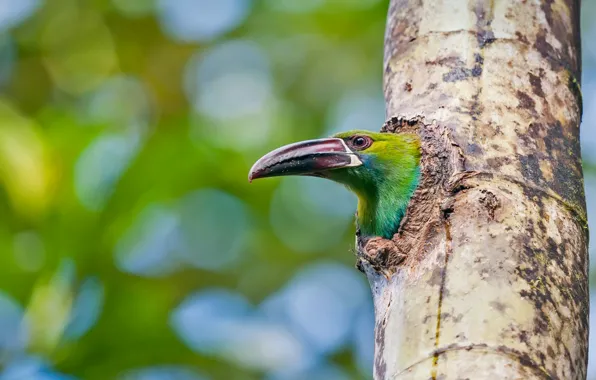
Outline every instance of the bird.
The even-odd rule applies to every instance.
[[[360,234],[364,237],[378,237],[390,240],[398,230],[410,200],[420,181],[420,140],[417,135],[405,133],[378,133],[365,130],[353,130],[336,134],[331,137],[302,141],[283,146],[268,153],[258,159],[249,171],[248,179],[250,183],[256,179],[281,176],[313,176],[327,179],[343,185],[356,194],[358,201],[356,219]]]

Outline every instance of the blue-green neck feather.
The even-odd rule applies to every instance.
[[[365,151],[357,153],[362,162],[361,166],[335,170],[328,174],[328,178],[344,184],[358,196],[358,222],[361,233],[365,236],[378,236],[389,239],[396,233],[403,218],[410,200],[420,180],[420,169],[419,164],[420,154],[418,137],[411,135],[371,134],[375,139],[373,145]]]
[[[409,202],[419,182],[420,174],[420,167],[413,162],[405,168],[393,160],[383,160],[376,158],[368,157],[363,160],[363,166],[360,171],[366,171],[366,173],[360,173],[359,178],[366,178],[370,180],[355,184],[348,184],[359,197],[358,214],[358,220],[361,232],[365,236],[379,236],[390,239],[397,230],[404,216]]]

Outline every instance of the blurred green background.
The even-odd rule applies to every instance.
[[[369,291],[363,276],[352,267],[354,197],[338,185],[312,178],[270,179],[247,184],[248,169],[261,154],[280,145],[354,128],[378,130],[385,118],[381,90],[383,38],[388,0],[0,0],[0,380],[109,379],[144,380],[341,380],[370,378],[373,352],[373,315]],[[596,141],[596,24],[596,1],[584,1],[584,122],[582,131],[590,221],[596,216]],[[590,377],[596,380],[596,349],[592,351]]]

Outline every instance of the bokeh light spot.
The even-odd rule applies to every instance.
[[[596,159],[596,78],[592,79],[589,75],[586,80],[582,83],[582,88],[584,109],[584,113],[580,130],[580,139],[583,158],[589,162],[594,162]],[[594,34],[596,37],[596,28],[594,28]]]
[[[172,365],[170,366],[156,366],[145,368],[131,370],[118,377],[119,380],[208,380],[209,378],[204,376],[204,375],[193,369],[182,366],[176,366]]]
[[[176,253],[180,251],[182,244],[179,232],[179,218],[175,211],[158,205],[151,205],[137,216],[136,221],[117,243],[115,257],[117,265],[121,271],[144,276],[163,276],[171,273],[181,266],[177,258]]]
[[[75,191],[81,203],[90,210],[97,211],[102,209],[105,203],[110,197],[115,186],[137,151],[138,142],[136,137],[116,134],[103,134],[90,144],[81,155],[75,167]]]
[[[203,52],[196,54],[189,62],[185,70],[184,86],[190,102],[198,114],[206,118],[205,122],[196,127],[201,129],[195,133],[200,139],[209,138],[221,144],[238,149],[254,148],[267,142],[272,129],[272,125],[278,108],[273,95],[273,88],[269,59],[265,51],[254,42],[245,40],[236,40],[223,43]]]
[[[587,379],[593,379],[596,374],[596,350],[589,350],[588,357],[588,366],[587,370],[588,374]],[[596,347],[596,329],[589,329],[589,347]],[[590,306],[590,310],[589,321],[596,321],[596,308]],[[596,294],[593,292],[591,292],[590,299],[590,305],[596,305]]]
[[[357,196],[343,186],[334,182],[313,178],[304,178],[300,181],[302,193],[300,198],[311,207],[322,211],[327,215],[340,218],[353,218],[356,210],[357,200]]]
[[[16,358],[8,363],[0,374],[0,380],[75,380],[75,377],[59,373],[52,369],[50,363],[44,358],[37,356],[22,356]]]
[[[23,350],[28,342],[28,330],[27,325],[24,319],[24,312],[22,308],[14,299],[4,292],[0,291],[0,352],[5,351],[13,352]]]
[[[586,206],[588,217],[588,224],[589,228],[593,230],[596,229],[596,200],[592,197],[587,197],[586,202]],[[587,194],[596,194],[596,173],[586,172],[584,180],[585,190]],[[596,247],[592,244],[589,249],[589,256],[590,262],[596,262]]]
[[[185,260],[196,267],[211,270],[222,270],[237,263],[244,247],[249,228],[247,210],[243,203],[238,199],[224,192],[213,189],[203,189],[189,195],[182,199],[179,209],[182,236],[186,244]]]
[[[342,96],[331,109],[327,118],[328,128],[326,134],[331,135],[340,132],[359,129],[362,130],[369,130],[377,132],[381,127],[385,121],[385,103],[380,90],[378,94],[368,91],[363,91],[350,92]]]
[[[370,297],[368,302],[366,302],[360,310],[356,319],[354,329],[354,361],[357,365],[360,372],[363,376],[367,376],[373,372],[374,352],[374,326],[375,322],[374,318],[374,306]]]
[[[347,380],[352,379],[346,372],[339,367],[334,365],[319,365],[319,366],[302,371],[282,371],[279,373],[275,373],[266,377],[266,380],[338,380]]]
[[[26,318],[29,324],[29,328],[31,333],[30,348],[36,352],[47,354],[53,351],[61,341],[65,329],[68,323],[72,306],[72,301],[74,297],[73,285],[75,278],[75,263],[70,259],[62,259],[58,268],[51,278],[47,280],[39,282],[33,290],[26,311]]]
[[[234,40],[217,45],[212,48],[193,57],[187,67],[185,77],[185,87],[189,98],[197,110],[215,119],[228,119],[246,115],[257,111],[264,107],[271,94],[271,76],[269,62],[265,52],[255,42],[243,40]]]
[[[290,368],[302,365],[306,361],[309,354],[301,343],[285,326],[263,318],[258,314],[254,313],[251,306],[242,296],[223,290],[207,290],[188,297],[172,314],[171,323],[178,336],[190,347],[198,352],[219,355],[240,365],[251,368],[268,371],[279,370],[283,368]]]
[[[249,232],[247,209],[240,200],[222,191],[211,189],[203,189],[192,193],[181,199],[176,207],[168,208],[160,206],[150,206],[139,215],[134,225],[128,230],[117,244],[115,257],[119,268],[124,271],[146,276],[162,276],[172,273],[187,264],[198,268],[217,271],[231,269],[239,260]]]
[[[64,333],[64,338],[71,340],[77,339],[81,337],[93,327],[98,320],[103,307],[104,295],[104,289],[103,285],[97,277],[90,277],[83,281],[74,300],[69,322]]]
[[[347,344],[353,330],[353,324],[358,312],[366,303],[369,297],[366,285],[356,272],[351,269],[339,264],[328,262],[324,262],[308,266],[299,271],[293,279],[280,291],[263,303],[262,310],[265,314],[274,316],[278,319],[286,320],[288,324],[308,342],[311,349],[318,354],[328,354]]]
[[[172,315],[171,322],[174,329],[188,346],[200,352],[212,352],[216,350],[223,340],[229,339],[230,332],[225,329],[230,320],[239,320],[248,317],[251,311],[251,306],[245,298],[237,294],[222,289],[205,290],[188,296],[177,308]]]
[[[145,87],[138,79],[130,76],[116,76],[105,82],[91,94],[86,98],[84,110],[86,119],[89,123],[103,124],[122,129],[127,129],[133,131],[144,132],[138,129],[146,126],[151,120],[152,106]]]
[[[16,26],[32,15],[40,6],[43,2],[40,0],[0,0],[0,30],[4,31]]]
[[[20,214],[32,217],[41,215],[51,199],[54,170],[45,141],[44,136],[37,125],[30,119],[23,115],[8,103],[0,99],[0,184],[4,185],[13,203],[14,209]]]
[[[210,40],[237,27],[246,17],[250,8],[250,2],[247,0],[159,0],[158,5],[158,15],[161,22],[162,26],[169,35],[175,39],[186,42],[193,42]]]

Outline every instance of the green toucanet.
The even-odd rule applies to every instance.
[[[389,240],[397,231],[411,197],[419,181],[420,173],[420,140],[415,134],[376,133],[356,130],[337,134],[333,137],[299,142],[281,147],[267,154],[258,160],[250,170],[249,181],[260,178],[278,176],[303,175],[321,177],[343,184],[358,196],[357,219],[361,234],[368,237],[378,236]]]

